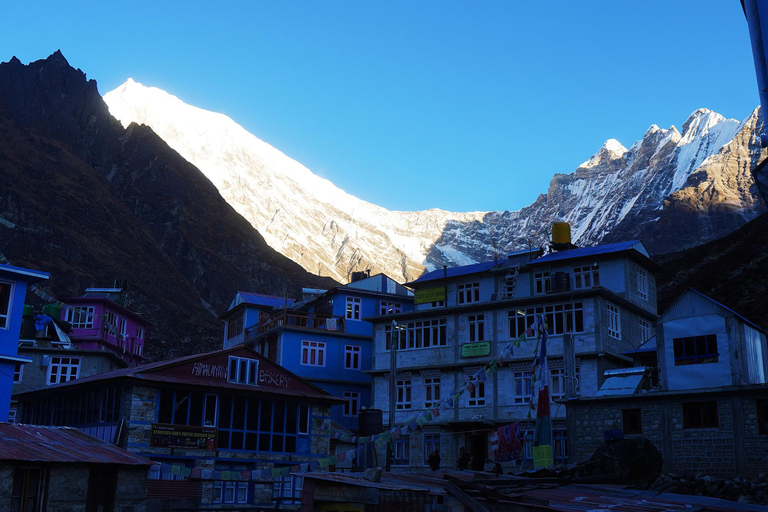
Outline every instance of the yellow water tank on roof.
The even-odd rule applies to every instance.
[[[554,222],[552,225],[552,242],[555,244],[570,244],[571,240],[570,225],[566,222]]]

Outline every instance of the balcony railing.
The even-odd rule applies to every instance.
[[[256,324],[250,327],[246,328],[244,338],[247,341],[275,328],[282,326],[287,326],[330,331],[344,332],[345,328],[344,318],[325,314],[311,313],[292,311],[286,311],[270,316],[262,316],[261,320]]]

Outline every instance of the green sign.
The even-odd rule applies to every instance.
[[[490,355],[491,349],[491,345],[489,341],[484,341],[482,342],[478,342],[468,343],[461,345],[461,357],[477,357],[486,356]]]
[[[415,304],[420,304],[424,303],[441,301],[445,300],[445,287],[437,287],[439,288],[434,288],[419,290],[415,290],[414,300]]]

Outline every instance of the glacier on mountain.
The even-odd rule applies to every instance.
[[[706,109],[698,109],[684,122],[682,133],[673,126],[664,130],[654,125],[629,150],[612,138],[571,174],[556,174],[548,190],[529,206],[513,212],[390,211],[354,197],[250,133],[225,116],[194,107],[157,88],[146,87],[130,79],[103,97],[112,114],[126,126],[133,122],[148,125],[175,150],[204,173],[234,209],[249,221],[272,247],[313,272],[347,282],[352,271],[368,269],[407,281],[442,265],[462,265],[487,260],[514,250],[547,243],[551,221],[570,222],[575,244],[589,245],[613,238],[653,237],[645,242],[657,253],[705,241],[696,239],[696,232],[687,237],[650,230],[646,224],[665,224],[665,212],[692,201],[692,193],[681,193],[694,185],[689,180],[707,180],[715,186],[736,188],[719,195],[728,198],[728,212],[739,210],[735,222],[746,222],[764,209],[745,173],[761,153],[753,135],[758,118],[754,113],[742,123]],[[724,170],[735,175],[732,179],[718,179],[716,170],[722,161]],[[720,205],[697,203],[694,209],[719,212]],[[718,236],[719,231],[702,228],[702,237]],[[673,194],[677,201],[665,210]],[[738,227],[719,226],[720,231]]]

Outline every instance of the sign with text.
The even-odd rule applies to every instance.
[[[217,429],[213,427],[203,427],[187,426],[164,424],[152,424],[151,429],[151,438],[150,445],[154,447],[162,447],[215,450],[217,442]]]
[[[491,345],[489,341],[478,342],[468,343],[461,345],[461,357],[477,357],[486,356],[490,355],[491,349]]]
[[[414,299],[415,304],[419,304],[431,302],[436,302],[445,300],[445,287],[439,287],[437,288],[432,288],[419,290],[415,290]]]

